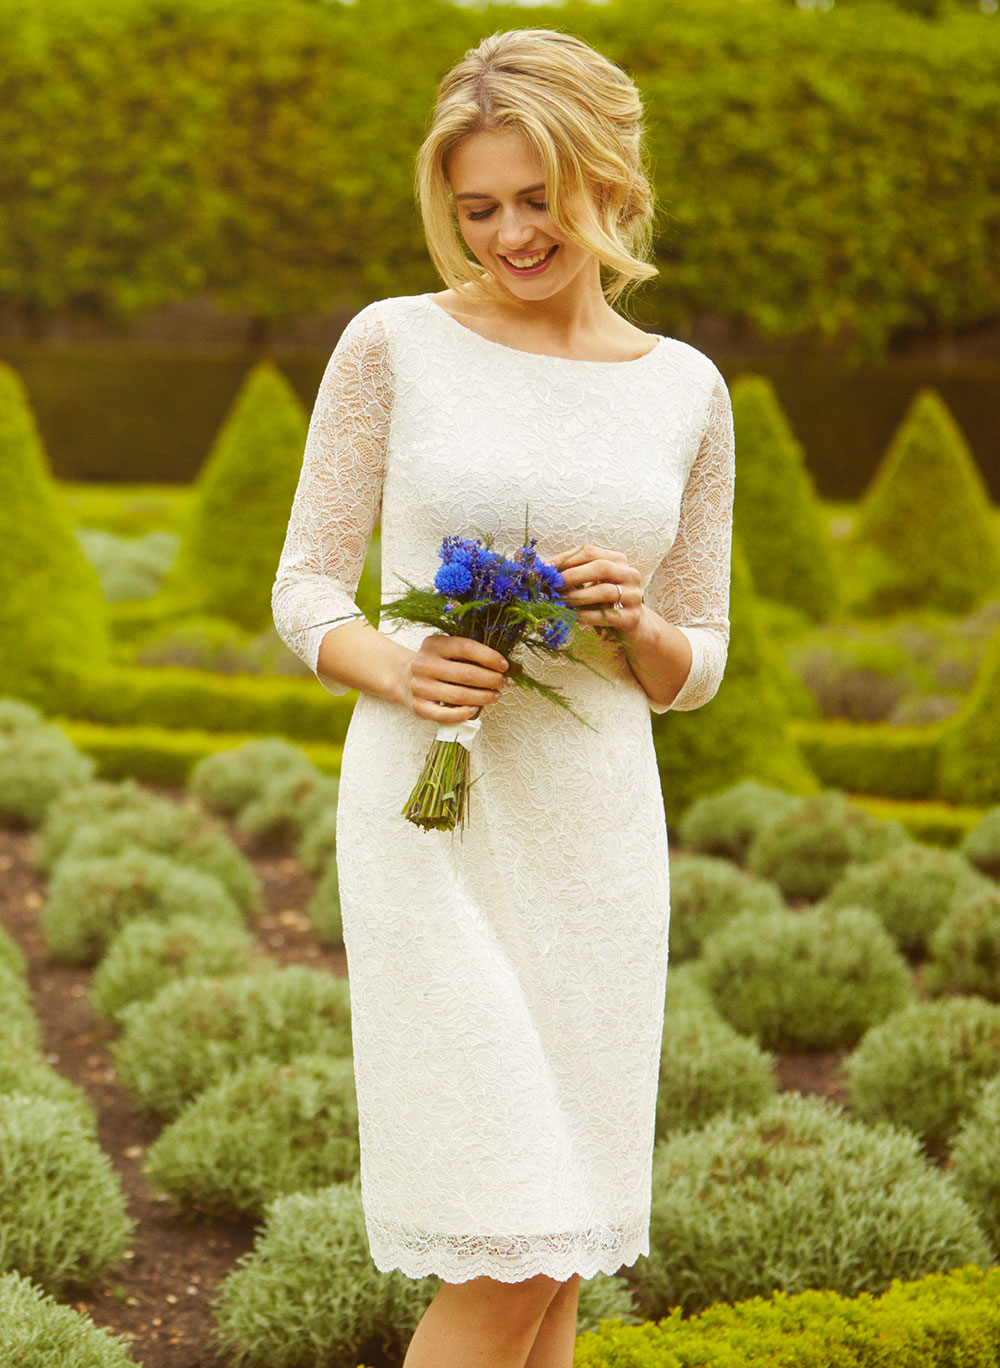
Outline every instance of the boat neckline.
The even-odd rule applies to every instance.
[[[661,334],[647,334],[657,338],[657,342],[650,350],[638,357],[622,361],[601,361],[578,358],[563,357],[547,353],[536,353],[495,341],[462,323],[427,292],[420,296],[429,306],[442,315],[461,331],[476,338],[487,346],[523,356],[571,365],[609,367],[619,367],[639,365],[658,352],[665,339]]]

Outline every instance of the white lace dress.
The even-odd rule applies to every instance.
[[[400,706],[366,694],[357,701],[344,747],[337,832],[339,875],[352,1004],[354,1061],[360,1119],[362,1197],[376,1267],[460,1282],[482,1275],[505,1281],[614,1272],[648,1251],[651,1161],[668,949],[669,898],[667,836],[646,696],[625,665],[601,678],[568,661],[534,667],[564,691],[594,731],[537,696],[510,688],[488,709],[472,751],[473,801],[465,835],[419,829],[400,815],[437,727]],[[672,708],[697,709],[718,690],[726,661],[734,458],[730,398],[716,366],[697,349],[666,336],[637,361],[592,362],[532,354],[487,340],[446,313],[428,294],[379,300],[359,311],[342,334],[321,382],[273,594],[273,617],[282,639],[315,671],[325,621],[354,610],[353,598],[373,526],[381,518],[383,599],[432,581],[443,536],[493,532],[499,550],[513,551],[522,542],[526,511],[544,558],[587,542],[620,550],[642,571],[646,602],[689,636],[694,665]],[[382,625],[413,648],[430,629]],[[318,676],[332,695],[346,690]]]

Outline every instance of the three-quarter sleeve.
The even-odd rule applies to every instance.
[[[272,616],[280,638],[306,663],[329,693],[342,696],[349,687],[319,673],[316,664],[322,639],[332,628],[328,620],[357,614],[355,596],[372,532],[380,513],[393,390],[388,334],[376,301],[360,311],[346,326],[325,369],[310,420],[301,471],[272,591]]]
[[[721,684],[727,660],[730,624],[728,619],[735,463],[733,420],[729,393],[722,376],[718,374],[708,404],[698,453],[690,469],[682,497],[678,530],[670,551],[652,575],[643,596],[651,608],[684,633],[692,648],[692,664],[687,678],[671,705],[649,702],[653,713],[694,710],[711,700]]]

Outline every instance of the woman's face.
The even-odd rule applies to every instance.
[[[521,300],[546,299],[566,289],[574,281],[600,290],[599,262],[595,255],[567,239],[548,214],[543,164],[527,139],[513,129],[470,134],[451,152],[446,169],[454,197],[461,231],[469,250],[491,275]]]

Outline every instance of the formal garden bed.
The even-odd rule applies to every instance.
[[[9,1236],[4,1262],[123,1340],[146,1368],[204,1368],[211,1363],[391,1368],[436,1284],[375,1275],[367,1255],[357,1189],[357,1136],[332,831],[337,785],[277,737],[203,760],[186,789],[93,779],[64,751],[67,780],[12,782],[8,764],[0,845],[0,987],[8,998],[0,1119],[12,1155],[22,1133],[45,1147],[54,1186],[48,1196],[20,1179],[18,1196],[49,1214],[29,1223],[23,1249]],[[654,1174],[653,1253],[630,1270],[584,1284],[581,1331],[608,1317],[639,1328],[680,1306],[693,1315],[716,1302],[816,1286],[854,1297],[927,1272],[993,1262],[999,1175],[983,1163],[975,1137],[992,1123],[1000,1064],[1000,973],[989,973],[998,926],[994,841],[966,842],[974,858],[914,842],[902,827],[847,807],[835,791],[797,798],[747,782],[692,805],[671,837],[675,949],[668,982]],[[5,699],[0,715],[10,761],[13,735],[47,724]],[[81,1216],[60,1192],[64,1167],[70,1192],[102,1194],[87,1209],[98,1224],[81,1247]],[[771,1234],[778,1240],[761,1283],[759,1260],[736,1257]],[[821,1238],[834,1190],[843,1253]],[[584,1335],[580,1352],[602,1362],[597,1342]],[[967,1193],[949,1175],[954,1151]]]

